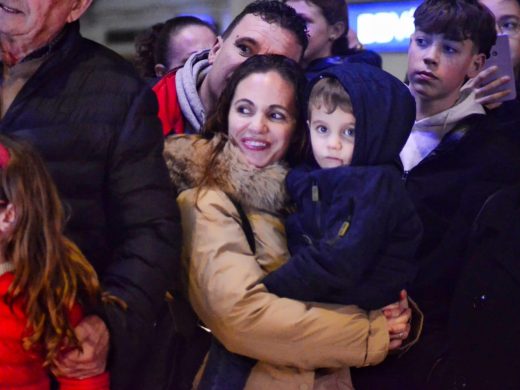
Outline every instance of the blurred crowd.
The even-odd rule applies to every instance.
[[[109,389],[519,389],[520,265],[520,0],[424,0],[415,11],[405,81],[384,72],[381,55],[365,48],[349,25],[346,0],[257,0],[250,3],[221,31],[213,24],[190,15],[173,16],[137,35],[133,64],[80,34],[80,19],[94,0],[0,0],[0,389],[40,390]],[[498,65],[488,66],[491,57],[499,57]]]

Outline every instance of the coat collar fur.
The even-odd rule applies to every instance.
[[[200,187],[206,167],[210,164],[216,180],[215,186],[237,200],[245,207],[250,207],[275,212],[283,208],[286,202],[285,179],[287,168],[284,163],[275,163],[263,168],[257,168],[247,163],[243,157],[238,147],[228,140],[223,148],[214,161],[210,161],[212,153],[220,142],[222,136],[218,135],[209,140],[203,138],[197,135],[180,135],[167,138],[165,142],[165,149],[164,154],[172,182],[176,185],[179,192],[191,188]]]

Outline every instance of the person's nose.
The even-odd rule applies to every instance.
[[[436,65],[439,63],[440,53],[440,47],[436,44],[431,44],[429,47],[424,50],[424,54],[423,59],[426,65]]]
[[[341,142],[340,137],[337,135],[332,135],[328,138],[327,143],[327,147],[331,150],[341,150],[342,145]]]
[[[251,131],[258,134],[265,133],[268,131],[267,120],[263,114],[259,113],[256,113],[251,119],[250,126],[249,126]]]

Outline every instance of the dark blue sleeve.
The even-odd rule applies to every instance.
[[[263,281],[269,291],[280,296],[306,301],[314,301],[345,304],[355,304],[365,309],[376,309],[398,300],[400,290],[406,287],[415,275],[416,270],[413,259],[421,234],[421,224],[403,188],[378,187],[374,197],[362,197],[356,198],[349,228],[345,232],[342,220],[335,222],[322,237],[311,245],[301,245],[292,255],[289,261],[280,268],[266,276]],[[338,204],[345,208],[345,199],[338,199]],[[330,213],[337,215],[339,211],[331,208]],[[395,195],[390,198],[386,196],[389,192]],[[325,222],[332,219],[325,217]]]

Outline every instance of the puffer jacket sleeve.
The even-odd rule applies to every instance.
[[[381,308],[397,300],[401,289],[408,289],[416,273],[417,266],[414,257],[422,232],[422,226],[399,176],[380,172],[366,181],[374,189],[360,196],[354,192],[347,194],[343,191],[338,191],[332,203],[336,207],[330,209],[325,220],[330,221],[342,215],[350,223],[342,225],[335,223],[327,224],[328,229],[321,238],[311,245],[307,244],[300,245],[289,261],[280,268],[266,276],[263,282],[269,291],[281,296],[301,300],[327,302],[342,304],[354,304],[366,310]],[[292,217],[291,233],[298,234],[297,230],[303,231],[301,220],[310,219],[307,215],[314,215],[314,211],[304,209]]]
[[[126,118],[121,125],[121,130],[114,140],[107,164],[107,215],[108,233],[115,247],[114,259],[102,275],[103,286],[113,294],[123,299],[128,305],[125,322],[140,322],[152,326],[164,298],[166,290],[172,286],[178,272],[181,242],[180,218],[175,199],[175,192],[169,178],[162,154],[163,148],[163,140],[156,114],[157,110],[157,103],[152,91],[144,85],[139,92],[133,95]],[[121,322],[120,314],[115,313],[109,321]]]
[[[278,297],[268,292],[260,281],[265,275],[251,251],[242,229],[238,213],[227,197],[221,192],[210,190],[200,192],[195,205],[196,189],[181,192],[178,198],[181,212],[185,237],[183,256],[187,261],[190,300],[197,314],[229,351],[272,364],[296,367],[311,370],[322,367],[361,366],[376,364],[383,360],[387,353],[389,339],[386,320],[379,310],[367,313],[353,306],[317,305]]]

